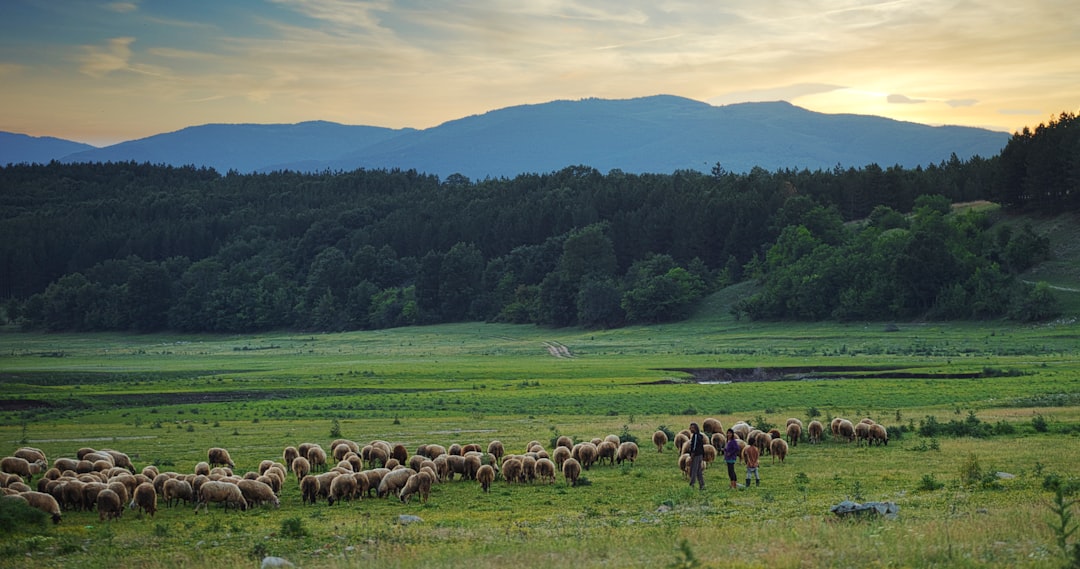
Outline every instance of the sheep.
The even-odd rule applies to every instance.
[[[668,440],[667,434],[663,430],[658,430],[654,432],[652,438],[652,442],[657,448],[658,453],[662,453],[665,445],[667,444]]]
[[[17,493],[33,490],[30,486],[26,484],[19,479],[15,481],[8,484],[4,489],[10,490]]]
[[[619,446],[609,440],[603,440],[597,447],[597,454],[596,463],[601,465],[604,458],[608,460],[610,465],[614,467],[615,461],[615,456]]]
[[[834,440],[838,440],[840,438],[839,427],[840,423],[845,420],[839,417],[831,419],[830,426],[831,432]]]
[[[300,482],[300,486],[303,504],[316,504],[320,488],[320,484],[317,476],[307,475]]]
[[[570,458],[563,463],[562,470],[563,475],[568,485],[575,487],[580,476],[582,468],[580,463],[577,460]]]
[[[357,481],[355,477],[351,475],[336,476],[331,482],[328,498],[328,505],[333,505],[336,501],[347,500],[351,500],[358,490]]]
[[[59,488],[62,496],[61,502],[65,509],[80,511],[88,509],[85,503],[83,490],[86,483],[73,479],[62,482]]]
[[[749,434],[751,430],[753,430],[752,426],[744,421],[740,421],[729,427],[741,440],[748,441]]]
[[[623,461],[628,461],[632,464],[635,462],[638,454],[638,448],[637,444],[631,441],[627,441],[620,444],[617,450],[617,455],[616,459],[620,466]]]
[[[811,444],[820,444],[823,433],[823,424],[816,420],[812,420],[807,427],[808,439]]]
[[[141,470],[141,474],[151,479],[155,477],[160,473],[158,468],[154,465],[147,465]]]
[[[390,457],[396,459],[399,463],[403,464],[407,462],[408,458],[408,452],[406,448],[403,444],[395,444],[392,448],[390,453]]]
[[[837,423],[837,428],[834,433],[837,437],[846,439],[849,443],[855,440],[855,429],[853,424],[849,420],[841,419]]]
[[[554,449],[553,453],[551,458],[558,468],[561,469],[562,465],[566,459],[571,458],[571,449],[566,447],[560,446]]]
[[[280,494],[283,482],[283,479],[274,473],[269,474],[265,474],[256,478],[256,481],[260,482],[269,486],[275,495]]]
[[[521,478],[521,482],[530,483],[536,478],[536,469],[537,459],[531,455],[524,455],[520,460],[522,466],[520,479]]]
[[[596,446],[590,442],[588,443],[582,443],[579,453],[580,466],[585,470],[589,470],[592,465],[596,460],[598,455],[598,450]]]
[[[368,456],[367,461],[369,466],[373,467],[377,464],[384,467],[390,458],[389,453],[384,448],[373,446],[368,449]]]
[[[339,462],[343,460],[350,452],[353,452],[349,446],[349,445],[343,443],[339,443],[331,446],[331,451],[330,456],[332,456],[334,460]]]
[[[864,441],[869,445],[870,433],[870,427],[872,426],[864,421],[861,422],[854,425],[855,436],[857,445],[861,445]]]
[[[463,454],[461,445],[457,443],[454,443],[449,446],[448,450],[448,454],[452,456],[462,456]]]
[[[53,467],[62,472],[69,470],[72,471],[76,471],[79,460],[61,457],[54,460]]]
[[[377,491],[377,497],[387,497],[391,494],[397,495],[400,490],[406,483],[409,477],[417,472],[407,468],[402,468],[390,472],[381,478]]]
[[[368,481],[368,487],[367,494],[370,496],[373,491],[377,493],[378,487],[383,477],[387,475],[390,471],[384,468],[377,468],[375,469],[366,470],[362,472],[366,477]]]
[[[211,468],[208,462],[202,461],[197,463],[194,469],[194,474],[199,475],[210,476]]]
[[[276,508],[280,508],[280,503],[279,499],[270,486],[262,482],[255,480],[243,479],[236,484],[240,489],[243,496],[250,506],[254,506],[269,503]]]
[[[503,443],[498,440],[493,440],[489,442],[487,452],[495,457],[496,464],[500,462],[505,453],[505,449]]]
[[[390,458],[385,462],[384,467],[390,470],[394,470],[401,466],[402,466],[398,460],[394,458]]]
[[[707,443],[703,445],[703,462],[707,465],[715,461],[719,453],[718,448],[710,444]]]
[[[523,465],[521,459],[514,457],[509,457],[503,460],[501,473],[504,479],[509,483],[517,483],[523,481]]]
[[[722,424],[718,419],[712,418],[706,418],[702,423],[702,432],[709,435],[713,433],[724,432]]]
[[[123,511],[123,502],[116,493],[109,489],[105,489],[97,494],[96,503],[99,515],[99,521],[104,521],[121,518]]]
[[[778,458],[782,464],[785,460],[788,449],[788,443],[782,438],[775,438],[770,443],[770,453],[772,457],[773,464]]]
[[[135,474],[135,469],[128,454],[119,451],[108,449],[104,449],[100,452],[106,453],[112,457],[114,465],[121,468],[127,469],[130,473]]]
[[[293,460],[300,456],[297,448],[293,446],[287,446],[284,450],[282,455],[284,463],[287,468],[291,468]]]
[[[52,495],[34,491],[25,492],[18,494],[31,506],[45,512],[50,515],[54,524],[59,524],[62,518],[60,507],[56,499]]]
[[[556,447],[565,447],[569,449],[572,449],[574,445],[573,440],[569,437],[564,435],[560,435],[556,440]]]
[[[785,427],[792,424],[798,424],[801,430],[803,427],[803,423],[800,419],[792,417],[794,418],[788,418],[785,424]]]
[[[426,446],[426,456],[433,460],[439,456],[448,454],[446,448],[440,445],[434,444],[430,444]]]
[[[452,481],[456,475],[461,474],[463,478],[467,478],[465,475],[466,471],[465,458],[464,456],[456,455],[451,453],[444,458],[448,466],[447,474],[446,478]]]
[[[207,455],[208,457],[207,462],[212,467],[217,465],[226,466],[231,469],[235,468],[235,464],[231,458],[228,450],[218,447],[209,448]]]
[[[312,470],[313,471],[327,471],[327,456],[325,450],[317,445],[313,445],[308,450],[306,456]]]
[[[359,453],[360,447],[358,443],[349,439],[339,438],[331,442],[330,446],[332,449],[338,446],[343,444],[347,446],[351,451],[355,453]]]
[[[12,456],[24,459],[31,463],[39,462],[45,465],[48,465],[48,461],[44,452],[40,449],[33,447],[21,447],[14,452]]]
[[[172,507],[174,500],[178,506],[181,500],[188,504],[192,502],[194,498],[194,491],[192,486],[188,481],[175,478],[169,478],[164,482],[163,489],[163,498],[165,499],[167,507]]]
[[[426,503],[430,494],[431,487],[435,478],[425,471],[421,471],[410,476],[399,493],[399,498],[402,503],[408,503],[412,495],[419,494],[421,503]]]
[[[0,472],[19,475],[24,479],[26,483],[30,483],[33,475],[39,474],[42,471],[40,463],[32,463],[23,458],[19,457],[9,456],[0,460]]]
[[[408,460],[407,466],[412,469],[418,471],[424,462],[428,460],[424,455],[415,454]]]
[[[870,425],[869,439],[869,443],[874,444],[881,445],[883,444],[887,446],[888,442],[888,434],[886,428],[882,425],[878,424]]]
[[[303,478],[309,474],[311,470],[309,461],[303,457],[296,457],[292,462],[292,470],[297,479],[298,485],[300,485]]]
[[[153,487],[152,483],[142,483],[136,488],[129,505],[129,509],[140,508],[140,515],[147,512],[152,518],[157,510],[157,494]]]
[[[797,446],[799,439],[801,438],[802,428],[800,423],[789,423],[786,428],[786,434],[789,442],[792,447]]]
[[[556,480],[556,467],[554,462],[546,458],[536,459],[535,469],[534,467],[535,476],[539,481],[553,484]]]
[[[198,501],[195,507],[195,513],[197,514],[201,506],[204,511],[208,511],[208,506],[209,502],[223,503],[227,512],[230,506],[245,512],[248,507],[246,500],[238,486],[228,482],[211,480],[202,484],[199,490]]]
[[[681,452],[684,446],[689,440],[689,436],[681,432],[673,436],[673,446],[677,452]]]
[[[364,495],[368,494],[371,487],[371,482],[368,476],[367,472],[361,471],[353,474],[353,477],[356,482],[357,487],[355,493],[355,497],[358,499],[362,499]]]
[[[482,491],[486,493],[490,491],[490,487],[494,480],[495,476],[495,469],[490,465],[485,464],[481,466],[477,473],[476,480],[481,484]]]
[[[330,495],[331,487],[333,480],[342,475],[338,472],[334,471],[330,471],[319,475],[313,475],[319,480],[319,486],[318,497],[329,499]]]
[[[479,454],[470,454],[465,456],[464,467],[464,477],[468,480],[474,480],[476,473],[482,464],[481,458]]]
[[[105,487],[116,493],[120,498],[122,504],[127,504],[133,494],[134,488],[129,489],[127,485],[120,481],[112,481]],[[87,500],[88,496],[87,491],[88,488],[93,488],[94,483],[88,483],[83,487],[84,503],[88,506],[94,502]]]

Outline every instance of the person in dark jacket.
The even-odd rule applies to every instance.
[[[733,489],[737,488],[737,475],[735,471],[735,464],[740,454],[741,447],[737,438],[733,430],[729,428],[726,433],[727,440],[724,447],[724,459],[727,466],[728,474],[730,481],[730,485]]]
[[[689,429],[691,434],[688,445],[691,458],[690,473],[690,487],[692,488],[697,481],[700,490],[704,490],[705,484],[703,474],[704,445],[707,443],[704,436],[700,431],[697,423],[691,423]]]

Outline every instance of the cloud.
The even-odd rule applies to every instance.
[[[944,101],[947,105],[954,108],[975,106],[978,102],[978,99],[951,99]]]
[[[901,94],[889,94],[886,99],[888,103],[893,104],[921,104],[928,101],[925,99],[914,99]]]
[[[1012,115],[1033,116],[1042,115],[1043,111],[1036,109],[1002,109],[997,112],[1003,115]]]
[[[112,2],[105,5],[106,9],[118,13],[127,13],[135,11],[138,9],[138,5],[133,2]]]
[[[132,52],[130,46],[136,40],[132,36],[109,39],[107,47],[91,46],[83,46],[84,54],[81,58],[80,72],[98,79],[112,72],[128,69]]]

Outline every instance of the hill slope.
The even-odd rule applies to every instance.
[[[50,137],[35,137],[23,134],[4,132],[0,132],[0,166],[9,164],[28,163],[47,163],[71,154],[95,149],[92,145]]]

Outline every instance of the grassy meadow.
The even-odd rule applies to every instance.
[[[252,336],[84,335],[0,333],[0,439],[5,456],[24,444],[43,449],[52,461],[84,447],[120,449],[137,465],[190,473],[212,445],[228,448],[240,474],[302,442],[331,443],[333,429],[362,444],[378,439],[417,445],[500,441],[519,454],[534,439],[549,449],[558,433],[582,440],[613,434],[636,437],[642,452],[635,464],[593,466],[581,486],[496,483],[488,495],[473,481],[436,484],[428,504],[375,499],[303,506],[295,477],[286,482],[279,507],[194,514],[190,506],[160,509],[152,519],[127,511],[121,520],[101,524],[95,512],[65,512],[61,525],[0,532],[0,567],[112,567],[119,560],[144,567],[257,566],[264,555],[281,556],[302,567],[955,567],[1061,567],[1066,563],[1054,532],[1048,478],[1075,485],[1080,467],[1080,328],[1072,318],[1037,325],[949,323],[770,324],[735,321],[722,309],[732,291],[713,297],[698,317],[682,324],[603,331],[469,324],[324,335],[281,333]],[[816,413],[818,419],[870,417],[890,428],[888,446],[868,447],[827,440],[823,445],[798,444],[782,464],[762,456],[762,486],[731,490],[722,461],[710,465],[705,493],[689,489],[670,444],[659,454],[649,439],[662,424],[675,432],[707,417],[782,427],[789,416],[807,421]],[[894,502],[901,508],[897,519],[839,519],[828,508],[844,500]],[[980,428],[980,436],[920,435],[929,421],[944,428]],[[420,523],[398,524],[400,514],[419,515]]]

